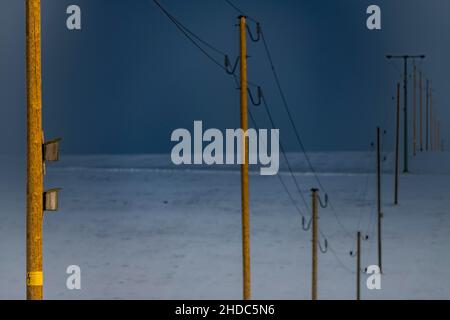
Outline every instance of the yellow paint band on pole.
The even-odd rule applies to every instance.
[[[42,230],[43,208],[43,168],[42,147],[43,143],[42,130],[42,112],[41,77],[41,38],[40,15],[40,0],[26,0],[26,57],[27,111],[27,206],[26,229],[26,260],[27,280],[26,293],[27,299],[34,300],[41,300],[43,297],[43,279],[42,272],[37,270],[42,270]]]
[[[241,185],[242,207],[242,228],[243,272],[243,299],[247,300],[251,299],[251,280],[250,257],[250,223],[249,200],[249,186],[248,167],[249,163],[248,137],[247,133],[248,129],[248,120],[247,73],[247,57],[246,34],[246,18],[243,16],[240,17],[240,65],[241,87],[240,93],[241,115],[241,128],[244,132],[243,145],[243,163],[241,166]]]
[[[43,286],[43,272],[41,271],[37,271],[33,272],[28,272],[27,275],[27,286],[32,286],[30,287],[37,286]]]

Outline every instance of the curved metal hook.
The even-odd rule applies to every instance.
[[[312,217],[306,227],[305,226],[305,217],[302,217],[302,229],[305,231],[311,230],[310,229],[312,222]]]
[[[248,32],[250,37],[253,42],[258,42],[261,38],[261,27],[259,21],[256,26],[257,37],[255,38],[252,33],[248,24],[246,25],[247,29]]]
[[[319,195],[318,197],[319,203],[322,208],[324,209],[328,207],[328,194],[325,194],[325,203],[323,203],[320,197]]]
[[[262,101],[262,92],[261,87],[258,86],[257,91],[258,96],[258,100],[256,103],[255,101],[252,94],[250,89],[248,87],[248,93],[251,101],[254,106],[260,106]]]
[[[231,65],[228,55],[225,55],[225,61],[224,63],[226,72],[231,75],[234,75],[237,69],[238,64],[240,60],[240,58],[239,56],[237,57],[234,65],[230,72],[229,68]]]
[[[319,240],[318,242],[319,248],[322,253],[324,254],[328,252],[328,243],[327,239],[324,239],[324,248],[322,248],[322,246],[320,242]]]

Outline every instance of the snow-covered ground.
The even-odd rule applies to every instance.
[[[168,155],[156,156],[63,156],[59,165],[47,165],[46,187],[63,187],[60,197],[60,212],[45,214],[44,231],[45,298],[54,299],[241,299],[241,245],[240,176],[236,168],[176,168],[172,166]],[[383,178],[383,251],[384,272],[381,291],[368,291],[364,285],[367,276],[363,275],[362,298],[370,299],[450,298],[450,154],[423,154],[412,162],[413,173],[400,178],[400,206],[393,207],[392,155],[387,157]],[[354,249],[357,229],[370,236],[369,241],[362,243],[362,266],[376,264],[374,153],[341,152],[311,154],[311,158],[328,193],[334,209],[320,209],[320,227],[329,240],[330,252],[319,255],[319,299],[353,299],[355,295],[355,261],[348,253]],[[251,242],[253,299],[310,299],[311,233],[302,230],[300,218],[277,177],[262,177],[255,171],[251,176]],[[24,298],[25,252],[25,191],[23,159],[2,158],[0,188],[0,299]],[[318,186],[300,155],[289,155],[308,203],[310,198],[309,188]],[[82,269],[82,290],[66,290],[66,267],[75,264]],[[288,173],[283,169],[281,175],[302,209],[309,216]]]

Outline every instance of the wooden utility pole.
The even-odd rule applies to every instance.
[[[420,151],[423,152],[423,83],[422,72],[420,71],[419,89],[420,93],[420,126],[419,124],[420,130]]]
[[[380,132],[380,127],[377,127],[377,218],[378,252],[378,265],[380,269],[380,272],[382,272],[382,253],[381,232],[381,221],[382,217],[381,208],[381,150],[380,143],[381,145]]]
[[[43,155],[42,148],[43,144],[42,121],[41,67],[41,44],[40,9],[40,0],[26,0],[26,57],[27,111],[27,206],[26,229],[26,293],[27,299],[34,300],[39,300],[43,299],[43,278],[42,247],[43,195]]]
[[[400,133],[400,84],[397,84],[397,96],[396,117],[396,140],[395,161],[395,172],[394,177],[395,175],[394,188],[394,205],[398,205],[398,198],[399,176],[399,143],[400,137],[399,139]]]
[[[441,141],[440,128],[441,126],[440,121],[438,121],[437,126],[437,151],[439,152],[443,151],[441,149]]]
[[[434,149],[434,123],[433,104],[433,98],[432,89],[432,85],[430,82],[430,103],[429,107],[430,113],[430,150],[433,151]]]
[[[417,85],[416,76],[416,64],[414,59],[413,61],[413,155],[416,156],[417,152],[417,98],[416,89]]]
[[[438,151],[438,126],[437,115],[435,111],[434,122],[434,151]]]
[[[242,207],[242,244],[243,266],[243,300],[251,300],[251,278],[250,255],[250,222],[249,199],[249,161],[248,138],[247,134],[248,130],[248,102],[247,65],[246,22],[246,16],[239,16],[240,24],[240,74],[241,80],[240,93],[241,115],[241,128],[244,132],[243,145],[243,163],[241,166],[241,185]]]
[[[317,256],[318,236],[318,189],[311,189],[312,195],[312,300],[317,300],[317,276],[318,258]]]
[[[429,149],[429,92],[430,94],[429,87],[429,81],[427,78],[426,83],[426,132],[425,136],[426,140],[425,144],[426,146],[426,151],[430,150]]]
[[[361,284],[360,286],[361,270],[361,232],[358,231],[357,234],[357,246],[356,269],[356,300],[360,300],[361,296],[360,292]]]

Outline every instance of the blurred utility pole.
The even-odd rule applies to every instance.
[[[399,153],[400,131],[400,85],[398,82],[397,87],[397,97],[396,104],[397,102],[396,111],[396,135],[395,156],[395,172],[394,193],[394,205],[398,205],[398,196],[399,174]]]
[[[357,233],[357,244],[356,255],[357,253],[356,262],[356,300],[360,300],[361,296],[360,291],[361,293],[361,286],[360,282],[361,274],[361,233],[359,230]]]
[[[426,136],[425,134],[426,142],[426,151],[430,150],[429,149],[429,99],[430,93],[429,89],[430,89],[429,83],[429,79],[427,79],[426,82]]]
[[[417,88],[416,74],[417,70],[416,69],[416,63],[414,58],[413,60],[413,156],[416,156],[417,150],[417,101],[416,86]]]
[[[438,119],[437,128],[438,128],[437,135],[437,149],[438,147],[437,151],[440,152],[442,151],[441,146],[442,148],[441,141],[441,124],[439,120]]]
[[[420,135],[420,152],[423,152],[423,76],[421,70],[419,76],[420,80],[419,78],[420,104],[420,123],[419,127]]]
[[[378,250],[378,265],[380,269],[380,272],[382,272],[382,254],[381,233],[381,221],[382,217],[381,208],[381,148],[380,127],[377,127],[377,218]]]
[[[432,84],[430,80],[430,105],[429,109],[430,115],[430,150],[433,151],[434,149],[434,123],[433,104],[433,99]]]
[[[318,194],[319,189],[311,189],[312,195],[312,300],[317,300],[317,273],[318,259],[317,255],[318,237]]]
[[[391,55],[387,55],[386,58],[389,59],[403,59],[404,63],[404,168],[403,173],[409,173],[408,164],[408,113],[407,105],[408,73],[408,59],[415,59],[417,58],[424,59],[426,55],[401,55],[397,56]]]

